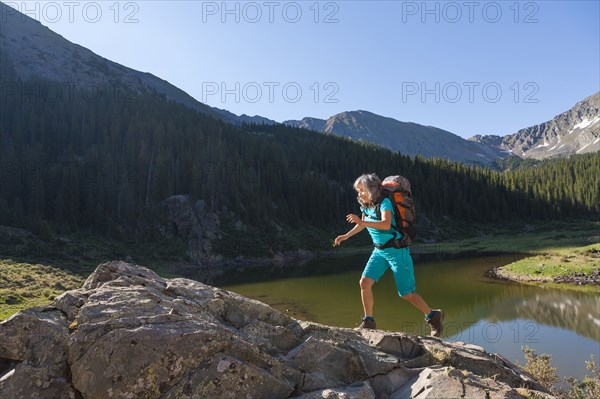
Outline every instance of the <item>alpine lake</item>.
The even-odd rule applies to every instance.
[[[417,290],[432,308],[441,308],[445,311],[443,340],[479,345],[489,352],[498,353],[511,361],[521,365],[525,363],[522,347],[529,346],[538,354],[549,353],[560,377],[575,377],[580,379],[588,373],[584,363],[593,354],[600,360],[600,294],[521,284],[487,277],[487,271],[494,267],[505,265],[519,259],[523,255],[470,256],[447,259],[425,257],[413,254]],[[363,313],[358,282],[369,253],[342,257],[319,257],[303,264],[287,264],[249,268],[228,272],[216,282],[219,287],[265,303],[295,318],[340,327],[357,328]],[[420,312],[398,296],[391,271],[389,269],[374,287],[375,306],[374,311],[378,329],[402,332],[418,335],[429,335],[429,328]]]

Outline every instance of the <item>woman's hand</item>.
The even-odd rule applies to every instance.
[[[341,235],[335,238],[333,246],[335,247],[336,246],[340,245],[342,241],[344,241],[349,237],[345,234],[343,235]]]
[[[354,214],[349,214],[346,216],[346,220],[350,223],[353,223],[358,225],[361,226],[363,221],[362,220],[360,217]]]

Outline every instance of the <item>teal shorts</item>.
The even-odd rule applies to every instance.
[[[414,275],[413,261],[408,248],[397,249],[393,248],[379,249],[375,247],[361,276],[369,277],[377,282],[387,269],[391,267],[396,285],[398,294],[402,296],[416,291],[416,287]]]

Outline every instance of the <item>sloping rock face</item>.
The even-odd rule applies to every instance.
[[[135,70],[106,59],[79,45],[72,43],[31,17],[43,20],[49,26],[55,25],[45,17],[46,11],[39,12],[48,5],[33,5],[30,9],[22,3],[12,2],[0,2],[0,48],[3,60],[13,65],[17,76],[24,81],[31,79],[42,79],[58,83],[57,88],[59,95],[68,96],[73,92],[79,93],[90,88],[97,89],[99,94],[114,96],[124,96],[156,92],[163,95],[168,99],[197,110],[202,113],[230,123],[240,124],[245,122],[270,123],[275,122],[258,116],[250,117],[246,115],[238,116],[230,112],[211,107],[199,102],[187,93],[166,81],[152,74]],[[23,86],[18,89],[25,91],[32,86]],[[58,8],[59,17],[63,10]],[[23,13],[16,10],[27,11]]]
[[[190,260],[196,264],[208,266],[219,264],[223,256],[213,253],[211,240],[220,238],[221,233],[220,226],[220,222],[217,214],[209,210],[205,205],[204,201],[199,200],[194,203],[190,200],[189,196],[184,195],[170,196],[158,205],[163,212],[165,220],[163,224],[156,226],[162,235],[167,238],[179,237],[188,241],[188,247],[187,254]]]
[[[0,324],[0,398],[83,398],[87,399],[124,398],[212,398],[449,398],[520,398],[515,388],[528,389],[541,397],[550,398],[538,384],[510,363],[475,346],[447,343],[435,338],[411,336],[400,333],[337,328],[296,320],[260,302],[244,298],[236,294],[186,279],[164,280],[147,268],[122,262],[100,264],[81,289],[65,292],[49,306],[23,311]]]
[[[497,149],[506,151],[523,158],[545,159],[555,157],[568,157],[575,154],[592,153],[600,151],[600,91],[588,97],[576,104],[569,110],[558,115],[549,121],[522,129],[516,133],[502,137],[491,135],[484,136],[478,135],[468,139],[472,141],[483,143]]]

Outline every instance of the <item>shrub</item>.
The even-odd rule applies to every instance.
[[[571,388],[568,394],[570,398],[577,399],[600,398],[600,373],[594,355],[591,355],[591,360],[586,362],[586,367],[592,374],[584,377],[582,381],[580,381],[574,378],[567,378],[566,381],[570,384]]]
[[[534,378],[554,395],[558,398],[563,399],[596,399],[600,398],[600,373],[594,355],[591,355],[591,360],[586,362],[586,367],[592,374],[584,377],[581,381],[573,377],[564,378],[567,388],[557,388],[558,377],[555,367],[552,367],[550,355],[546,354],[537,355],[532,348],[526,346],[521,349],[524,354],[526,362],[522,368],[531,374]]]
[[[545,354],[537,355],[534,350],[526,346],[521,349],[524,354],[526,362],[523,369],[532,375],[538,382],[552,391],[555,383],[558,381],[558,376],[556,372],[556,368],[551,365],[551,355]]]

